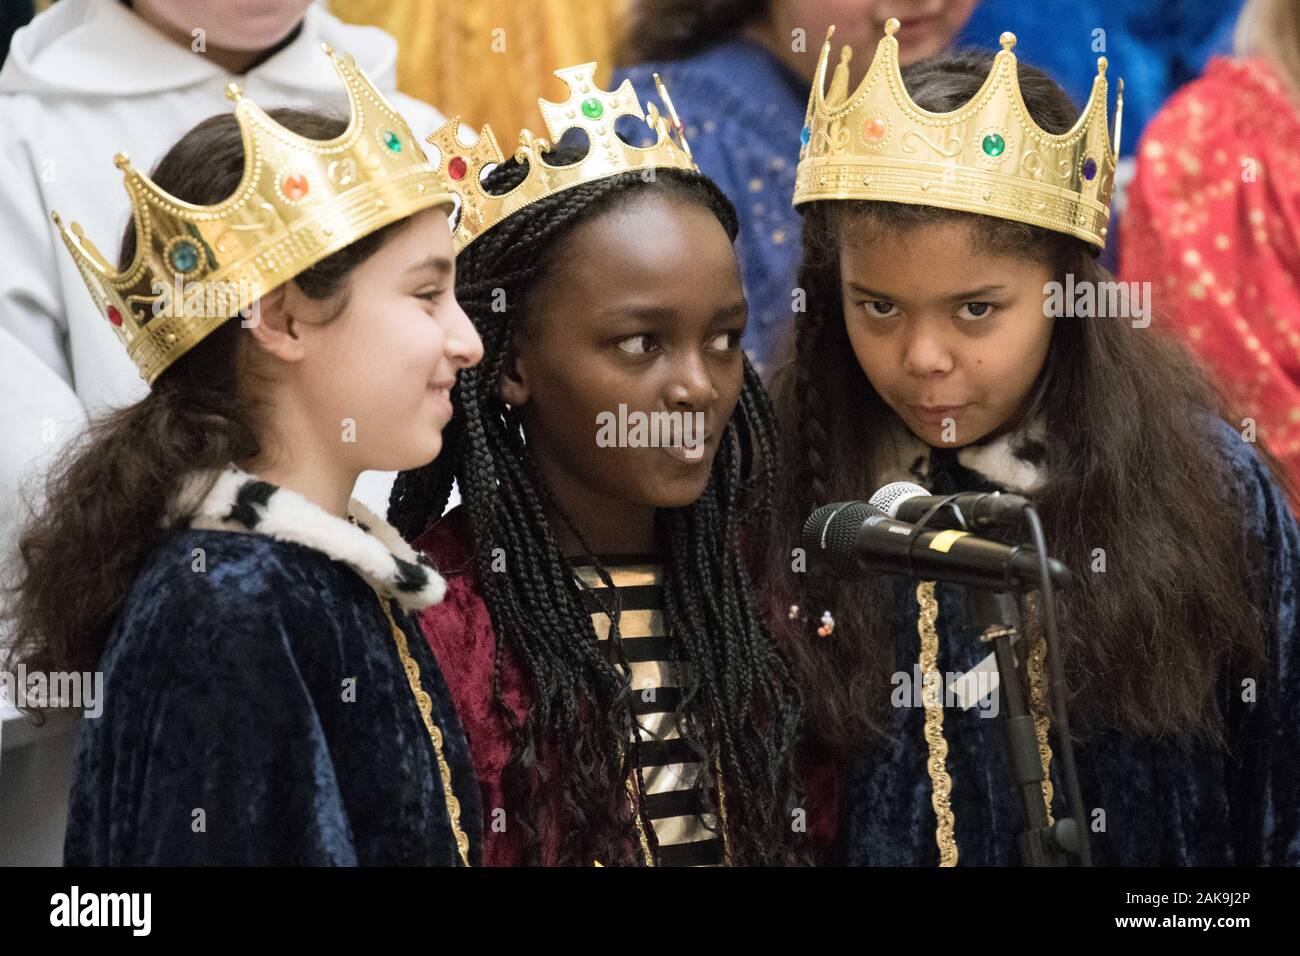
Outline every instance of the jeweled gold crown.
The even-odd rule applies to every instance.
[[[828,91],[824,90],[832,27],[822,48],[806,116],[793,204],[829,199],[884,201],[942,207],[1022,222],[1075,236],[1103,248],[1120,137],[1123,83],[1119,83],[1113,146],[1107,130],[1107,60],[1100,56],[1089,102],[1072,129],[1059,135],[1045,132],[1028,113],[1019,87],[1013,33],[1003,33],[990,75],[969,102],[951,113],[935,114],[916,106],[907,92],[900,75],[896,19],[889,19],[869,69],[855,92],[849,96],[850,47],[844,47]]]
[[[498,223],[532,203],[576,186],[625,172],[658,169],[677,169],[698,172],[685,138],[683,126],[658,74],[653,78],[668,115],[663,116],[652,102],[643,112],[629,79],[612,92],[600,89],[594,78],[597,63],[593,62],[554,71],[570,92],[566,102],[538,101],[550,140],[536,136],[526,128],[520,132],[514,159],[529,166],[524,180],[505,193],[493,194],[484,189],[480,178],[486,166],[505,161],[493,130],[485,125],[473,146],[463,143],[459,136],[459,117],[454,117],[426,139],[440,151],[439,167],[462,202],[459,221],[452,237],[457,253]],[[589,149],[581,161],[565,166],[553,166],[541,158],[566,132],[577,127],[588,135]],[[625,114],[644,121],[657,138],[654,144],[645,148],[631,145],[615,134],[615,121]]]
[[[226,320],[247,312],[257,299],[358,238],[430,206],[453,203],[452,195],[411,130],[349,56],[337,57],[327,44],[322,46],[345,84],[350,104],[350,121],[344,133],[332,140],[309,140],[281,126],[247,98],[235,83],[227,89],[243,139],[244,173],[232,196],[212,206],[197,206],[168,195],[119,153],[116,158],[132,203],[137,252],[127,268],[118,272],[85,236],[76,222],[66,229],[57,213],[51,214],[91,294],[148,383]]]

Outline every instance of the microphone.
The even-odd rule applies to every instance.
[[[888,516],[904,522],[916,523],[933,507],[951,497],[950,501],[926,522],[926,527],[961,529],[987,528],[1019,525],[1030,502],[1022,496],[997,492],[968,492],[950,496],[932,495],[920,485],[901,481],[884,485],[871,496],[870,503]]]
[[[851,579],[874,573],[902,575],[921,580],[934,580],[1001,591],[1028,591],[1038,589],[1039,555],[1033,547],[1003,545],[960,530],[924,530],[913,539],[914,525],[893,519],[866,501],[833,503],[816,509],[805,523],[801,540],[806,552],[822,557],[836,574]],[[1052,582],[1060,588],[1070,585],[1073,575],[1058,559],[1046,559]]]

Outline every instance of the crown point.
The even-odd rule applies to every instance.
[[[1014,33],[1007,31],[1001,34],[999,38],[999,42],[1004,51],[1011,51],[1018,41]]]
[[[851,59],[853,52],[851,47],[846,45],[842,48],[840,58],[842,65],[847,65]]]
[[[118,152],[114,158],[114,163],[117,168],[124,170],[130,165],[129,155],[124,152]]]
[[[828,44],[833,36],[835,31],[835,25],[831,23],[828,27],[824,43]]]
[[[892,37],[901,27],[900,21],[896,18],[891,17],[886,22],[884,26],[886,35]]]
[[[242,88],[238,83],[230,82],[225,89],[225,94],[228,99],[234,102],[238,103],[244,94]]]
[[[333,56],[334,53],[334,49],[330,43],[326,42],[321,42],[321,49],[326,55]]]
[[[52,210],[51,213],[51,217],[53,222],[58,228],[62,228],[62,221],[60,216],[57,212]]]
[[[1104,56],[1100,56],[1097,61],[1097,67],[1100,75],[1104,76],[1107,70],[1108,64],[1108,59]]]

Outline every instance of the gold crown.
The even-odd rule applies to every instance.
[[[806,115],[793,204],[828,199],[870,200],[935,206],[1017,221],[1069,234],[1102,248],[1106,240],[1110,199],[1119,147],[1123,83],[1119,81],[1113,150],[1107,130],[1107,59],[1100,56],[1089,102],[1072,129],[1059,135],[1045,132],[1030,115],[1019,88],[1013,33],[1003,33],[990,75],[969,102],[951,113],[937,114],[917,107],[906,91],[900,73],[896,33],[900,21],[890,18],[864,80],[849,97],[849,47],[844,47],[828,92],[824,92],[832,26],[822,49]]]
[[[668,113],[665,118],[651,102],[643,113],[631,83],[627,79],[613,92],[603,90],[595,83],[595,61],[554,71],[570,90],[566,102],[537,101],[551,141],[521,130],[514,159],[529,166],[524,181],[500,195],[486,192],[480,178],[486,166],[505,161],[491,126],[484,126],[473,146],[463,143],[459,136],[460,117],[453,117],[425,140],[440,151],[439,167],[461,202],[460,216],[452,240],[457,253],[505,218],[533,203],[570,188],[624,172],[657,169],[677,169],[697,172],[682,125],[658,73],[654,77],[658,93]],[[589,148],[582,160],[567,166],[552,166],[541,157],[568,131],[577,127],[588,135]],[[629,145],[615,133],[615,121],[625,114],[644,121],[658,141],[646,148]]]
[[[197,206],[168,195],[119,153],[115,159],[131,199],[136,235],[136,254],[125,270],[117,271],[73,223],[66,229],[57,213],[51,214],[98,308],[104,313],[150,386],[167,367],[231,317],[247,313],[255,301],[304,270],[370,232],[432,206],[453,203],[453,198],[406,123],[371,83],[351,56],[337,57],[327,43],[322,45],[345,84],[350,104],[350,122],[339,138],[323,141],[304,138],[282,127],[243,95],[237,83],[228,85],[244,147],[244,173],[232,196],[212,206]],[[171,288],[182,290],[183,301],[175,301]]]

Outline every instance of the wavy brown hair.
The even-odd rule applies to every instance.
[[[1042,420],[1046,427],[1044,488],[1033,497],[1054,555],[1080,573],[1078,586],[1058,596],[1063,662],[1072,688],[1070,706],[1082,728],[1118,727],[1144,736],[1189,732],[1222,738],[1216,691],[1226,665],[1258,666],[1265,653],[1265,623],[1242,589],[1250,559],[1243,551],[1237,484],[1212,420],[1223,412],[1218,394],[1182,348],[1168,336],[1115,319],[1056,319],[1048,353],[1021,420]],[[1026,257],[1046,266],[1057,281],[1096,282],[1112,278],[1084,241],[1022,223],[918,205],[837,201],[806,205],[799,284],[807,294],[807,311],[798,315],[788,355],[773,374],[773,397],[783,432],[784,488],[777,513],[782,523],[770,556],[771,580],[788,582],[789,599],[809,609],[832,608],[837,622],[832,635],[791,640],[813,728],[825,742],[847,751],[885,729],[898,620],[888,619],[878,601],[864,599],[870,584],[846,584],[791,572],[791,554],[806,516],[823,503],[864,498],[880,479],[881,455],[898,420],[864,375],[850,346],[841,304],[839,245],[847,228],[855,241],[889,241],[889,236],[934,223],[966,223],[978,248]],[[991,55],[957,52],[925,60],[902,71],[915,103],[934,112],[950,112],[970,100],[992,69]],[[1033,118],[1050,133],[1068,131],[1078,114],[1062,90],[1040,70],[1020,64],[1020,88]],[[1107,573],[1087,573],[1095,548],[1103,548],[1111,563]]]
[[[162,373],[143,400],[93,421],[59,457],[46,479],[43,504],[22,532],[6,592],[6,616],[14,641],[5,649],[3,666],[11,672],[23,663],[30,672],[89,671],[97,668],[109,631],[147,554],[168,534],[161,521],[185,473],[252,459],[260,453],[263,416],[251,384],[255,381],[240,323],[232,320],[219,327]],[[151,174],[155,184],[180,199],[203,205],[216,204],[234,192],[243,174],[244,158],[240,129],[233,115],[224,113],[199,123],[167,152]],[[371,233],[299,274],[292,280],[309,298],[337,300],[336,317],[346,302],[347,276],[407,221],[402,220]],[[332,139],[345,132],[346,120],[305,110],[275,109],[268,115],[291,131],[312,139]],[[125,267],[136,254],[134,222],[125,229],[118,266]]]

